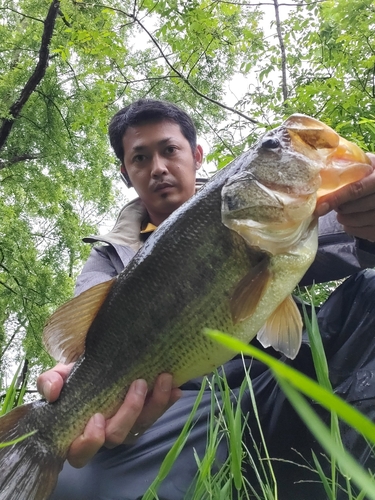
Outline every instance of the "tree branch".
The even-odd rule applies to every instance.
[[[20,96],[12,105],[9,110],[9,114],[11,118],[4,119],[0,128],[0,150],[5,144],[15,122],[25,104],[33,92],[44,76],[48,65],[49,51],[49,47],[52,37],[57,15],[59,10],[60,4],[60,0],[53,0],[51,4],[47,15],[44,21],[44,27],[39,54],[39,60],[32,74],[21,92]]]
[[[11,292],[16,295],[17,295],[17,292],[7,285],[7,284],[0,280],[0,285],[2,285]]]
[[[198,95],[204,99],[222,108],[232,112],[238,115],[255,124],[259,124],[259,122],[241,112],[214,99],[202,93],[179,71],[171,64],[169,60],[165,55],[160,45],[156,39],[147,29],[141,22],[138,18],[134,18],[134,21],[145,31],[159,51],[163,58],[166,63],[173,72],[183,81]],[[127,14],[128,16],[132,17],[131,15]]]
[[[1,7],[0,10],[7,10],[15,13],[25,18],[31,19],[36,21],[39,22],[43,23],[44,21],[41,19],[28,15],[25,14],[9,7]]]
[[[19,376],[16,382],[16,388],[22,389],[26,384],[28,374],[29,362],[27,358],[25,358],[22,369],[22,371]],[[16,406],[19,406],[20,402],[19,399],[21,395],[21,391],[19,391],[15,403]]]
[[[253,3],[241,2],[231,1],[219,0],[215,0],[215,3],[220,3],[225,4],[243,6],[250,7],[271,6],[275,5],[273,3],[263,2]],[[315,2],[311,2],[289,3],[280,3],[279,6],[296,7],[300,7],[314,5],[321,3],[322,3],[326,0],[316,0]]]
[[[5,162],[0,160],[0,170],[1,170],[10,166],[11,165],[25,161],[30,160],[38,159],[42,156],[38,154],[29,154],[25,153],[25,154],[17,156],[16,156]]]
[[[287,81],[286,70],[286,55],[284,41],[282,35],[281,28],[281,24],[279,12],[279,7],[278,0],[274,0],[274,4],[276,20],[277,35],[278,37],[281,55],[281,61],[282,81],[282,85],[283,101],[285,102],[288,97]]]
[[[19,333],[20,329],[24,327],[23,323],[20,323],[15,329],[15,330],[11,336],[8,340],[0,355],[0,361],[3,359],[6,352],[9,349],[17,334]]]
[[[60,116],[60,117],[64,124],[71,143],[74,144],[74,143],[70,129],[63,114],[60,109],[54,101],[53,99],[52,99],[47,95],[43,92],[39,90],[35,90],[35,92],[42,96],[43,98],[55,108]],[[46,105],[48,108],[47,104]]]
[[[204,94],[197,89],[190,81],[187,77],[186,77],[171,64],[168,58],[165,54],[159,43],[156,39],[147,29],[137,16],[132,13],[132,15],[118,8],[113,7],[99,3],[96,3],[95,5],[107,8],[114,11],[119,13],[129,18],[134,22],[139,25],[142,30],[145,31],[156,47],[159,51],[162,57],[170,69],[187,85],[191,88],[191,90],[202,98],[220,107],[238,115],[251,122],[258,125],[261,123],[236,109],[226,105]],[[83,1],[80,5],[84,5]]]

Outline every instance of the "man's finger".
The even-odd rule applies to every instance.
[[[337,219],[339,223],[346,227],[346,226],[354,228],[371,227],[375,228],[375,209],[373,210],[357,212],[351,212],[347,213],[339,211],[337,215]]]
[[[356,208],[358,203],[362,203],[362,199],[368,198],[365,203],[367,204],[375,194],[375,170],[372,173],[360,180],[350,184],[332,193],[325,195],[319,200],[316,212],[318,216],[324,215],[334,209],[350,211]]]
[[[347,202],[337,207],[337,212],[341,214],[351,214],[356,215],[361,213],[365,214],[369,214],[371,211],[375,210],[375,194],[373,193],[369,195],[362,198]],[[368,219],[369,221],[372,219]]]
[[[112,448],[124,442],[129,433],[142,411],[145,401],[147,393],[147,384],[145,380],[140,379],[132,383],[121,407],[113,417],[107,420],[106,427],[106,435],[105,444],[108,448]]]
[[[172,375],[164,373],[157,378],[155,385],[151,394],[148,394],[142,411],[135,424],[131,430],[127,439],[126,442],[132,442],[137,437],[142,434],[148,429],[181,397],[182,393],[181,389],[172,387]]]
[[[37,382],[37,387],[38,391],[47,401],[52,402],[58,398],[65,380],[66,380],[73,366],[73,363],[66,365],[59,363],[53,368],[45,372],[38,377]]]
[[[105,420],[103,415],[99,414],[95,414],[89,421],[85,428],[84,433],[75,440],[70,447],[68,454],[67,459],[72,466],[76,468],[80,468],[87,464],[88,462],[97,452],[103,445],[105,441]]]
[[[151,394],[147,399],[141,415],[137,422],[137,430],[146,429],[150,427],[157,419],[161,417],[170,406],[179,399],[182,393],[180,389],[176,388],[173,388],[172,384],[173,380],[172,375],[165,373],[160,375],[156,381],[154,388]]]

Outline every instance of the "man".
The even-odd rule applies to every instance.
[[[170,103],[150,100],[140,100],[118,112],[112,120],[109,129],[111,144],[122,165],[122,173],[127,183],[135,188],[140,197],[122,210],[112,231],[105,236],[86,238],[88,242],[100,241],[106,244],[94,248],[77,282],[76,294],[118,274],[123,269],[151,232],[195,192],[195,173],[202,163],[202,148],[197,144],[194,125],[186,113]],[[336,391],[358,406],[375,421],[375,383],[371,378],[375,372],[375,341],[373,337],[375,318],[372,307],[375,290],[375,275],[369,271],[357,273],[361,268],[375,265],[375,200],[375,172],[365,179],[326,197],[317,209],[320,216],[336,209],[337,221],[334,211],[321,219],[321,246],[315,262],[302,282],[326,281],[352,275],[323,306],[319,314],[323,340],[326,347],[332,382]],[[133,383],[120,410],[108,421],[98,414],[93,416],[82,435],[71,445],[67,464],[60,476],[57,488],[50,500],[111,500],[140,498],[154,478],[162,460],[180,432],[193,405],[199,386],[196,380],[184,385],[182,389],[172,389],[171,375],[161,374],[150,396],[145,381],[139,380]],[[291,451],[294,447],[309,460],[315,444],[289,405],[267,369],[252,361],[251,374],[262,424],[271,456],[296,461],[298,456]],[[207,420],[210,409],[210,396],[207,392],[203,397],[199,410],[200,417],[196,422],[188,442],[171,472],[158,491],[159,499],[183,499],[196,471],[194,450],[200,455],[204,454]],[[319,485],[294,485],[301,477],[300,470],[292,470],[288,463],[275,462],[282,498],[323,498],[324,493]],[[56,400],[71,366],[58,365],[38,379],[39,390],[50,401]],[[235,359],[225,364],[225,371],[234,396],[238,395],[238,389],[244,376],[240,359]],[[369,449],[353,431],[345,430],[345,443],[363,463],[368,463]],[[313,376],[309,346],[306,341],[292,365]],[[241,404],[249,418],[250,428],[255,434],[256,424],[252,413],[249,395],[245,394]],[[228,453],[224,439],[218,447],[217,460],[223,463]],[[364,394],[359,383],[365,375],[370,382]],[[250,482],[255,480],[248,470]]]

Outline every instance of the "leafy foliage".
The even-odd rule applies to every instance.
[[[107,122],[117,109],[139,97],[161,98],[176,102],[192,115],[201,136],[211,144],[206,160],[219,169],[246,148],[267,128],[275,125],[292,112],[303,112],[319,117],[368,150],[373,150],[375,129],[374,88],[375,8],[370,0],[291,1],[289,6],[274,4],[273,11],[250,3],[198,0],[0,0],[0,143],[0,370],[6,371],[25,353],[31,368],[36,364],[46,366],[52,362],[43,349],[40,338],[44,321],[57,306],[71,296],[75,279],[90,250],[80,242],[82,236],[96,231],[99,224],[113,220],[126,195],[116,189],[117,169],[106,136]],[[276,16],[269,27],[270,14]]]
[[[75,278],[89,251],[80,241],[80,237],[95,231],[102,218],[111,219],[125,198],[119,195],[112,185],[118,173],[106,139],[106,128],[110,117],[118,107],[136,98],[148,96],[173,100],[191,111],[199,125],[201,115],[207,117],[199,129],[206,130],[225,115],[213,100],[223,98],[225,81],[237,70],[237,46],[244,55],[248,45],[238,41],[248,18],[258,19],[250,13],[243,17],[240,7],[203,2],[146,2],[139,4],[128,1],[100,3],[64,0],[50,3],[43,0],[0,0],[0,8],[4,20],[0,25],[1,68],[0,91],[0,136],[5,139],[0,151],[0,308],[1,321],[0,338],[4,367],[22,355],[21,344],[31,365],[37,361],[43,365],[51,363],[41,344],[42,325],[53,309],[71,295]],[[48,22],[53,29],[50,41],[44,39]],[[57,16],[50,20],[50,12],[58,6]],[[25,89],[37,80],[29,94]],[[210,93],[211,101],[201,97]]]

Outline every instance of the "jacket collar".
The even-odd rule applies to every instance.
[[[148,213],[141,199],[138,197],[127,204],[123,207],[119,214],[113,229],[104,235],[94,235],[83,238],[84,243],[94,243],[99,242],[106,243],[110,245],[118,245],[130,247],[136,253],[143,244],[140,238],[140,231],[142,223],[148,218]],[[196,191],[200,189],[208,179],[198,178],[196,180]]]
[[[83,238],[83,242],[90,243],[100,242],[112,245],[120,245],[129,247],[137,252],[143,243],[140,239],[140,230],[142,222],[147,218],[147,211],[139,197],[124,206],[120,212],[112,230],[103,235],[95,235]]]

